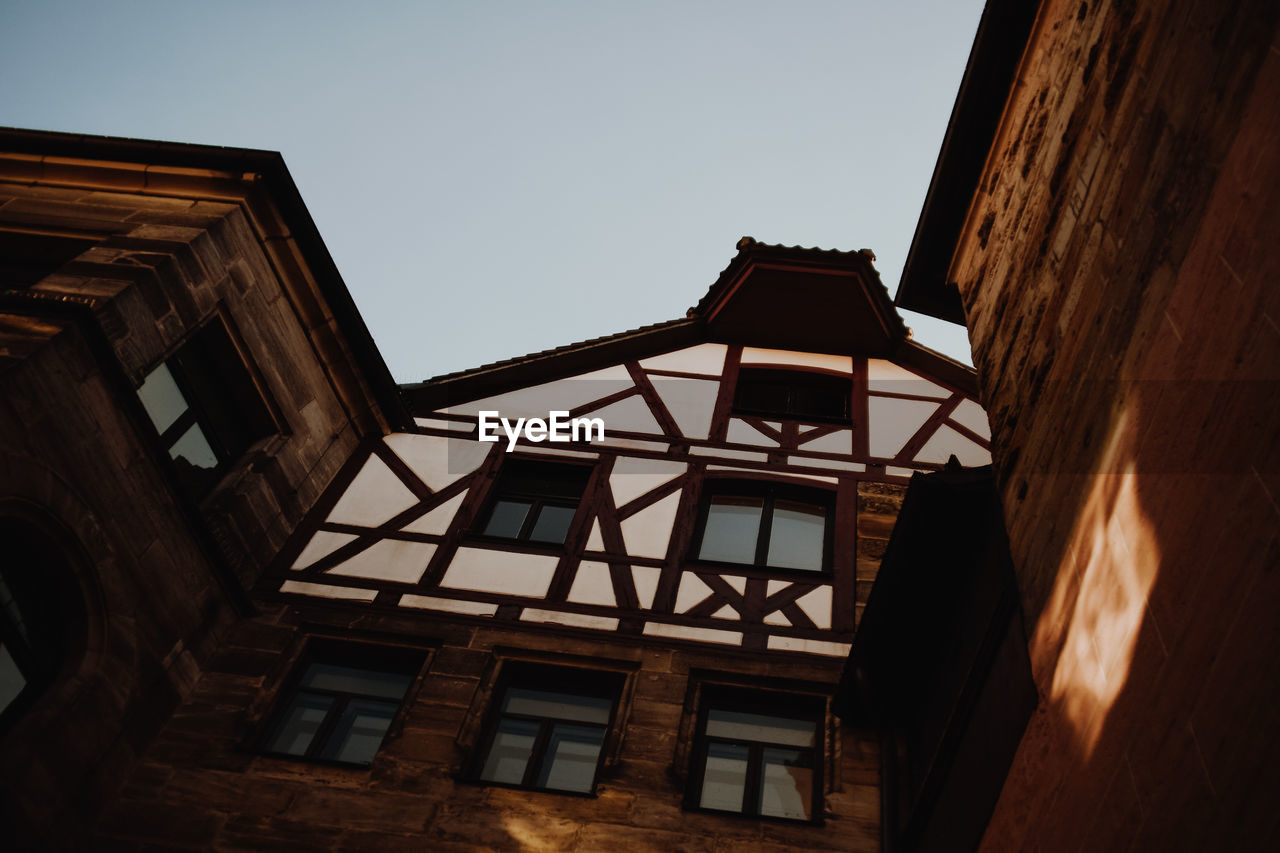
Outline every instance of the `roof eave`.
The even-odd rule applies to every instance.
[[[404,428],[412,422],[398,388],[348,290],[280,153],[271,151],[0,127],[0,151],[46,157],[72,158],[109,163],[143,163],[182,169],[203,170],[231,174],[257,173],[308,264],[317,285],[347,343],[353,359],[391,430]]]
[[[1015,84],[1018,69],[1041,3],[1022,0],[989,0],[983,12],[905,264],[894,304],[898,307],[964,325],[964,311],[956,284],[948,278],[951,262],[1009,96]]]

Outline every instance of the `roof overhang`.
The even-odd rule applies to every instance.
[[[324,243],[279,152],[8,128],[0,128],[0,180],[101,187],[107,191],[174,196],[239,203],[265,244],[278,244],[283,263],[301,274],[295,277],[313,292],[298,307],[310,333],[331,324],[340,337],[355,369],[390,430],[402,428],[411,422],[398,389]]]
[[[1017,71],[1041,5],[1039,0],[987,0],[912,242],[894,303],[903,308],[964,325],[964,311],[956,284],[950,277],[951,262],[1003,114],[1017,78]]]
[[[850,252],[762,244],[746,236],[738,242],[738,252],[700,301],[681,318],[400,386],[413,411],[418,414],[536,384],[585,373],[618,363],[708,342],[889,359],[938,378],[971,395],[978,396],[974,369],[914,342],[878,277],[870,250]]]
[[[885,357],[909,335],[873,265],[870,251],[849,252],[766,245],[745,237],[738,244],[738,253],[691,313],[703,317],[711,340],[782,349]]]

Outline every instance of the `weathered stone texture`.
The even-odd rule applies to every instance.
[[[117,797],[121,782],[159,728],[190,691],[235,615],[236,586],[249,587],[348,457],[374,416],[347,406],[356,393],[338,388],[337,369],[321,362],[280,281],[241,205],[130,192],[103,192],[105,171],[83,166],[84,186],[73,186],[78,169],[64,163],[54,186],[13,181],[24,162],[19,154],[0,157],[0,226],[86,230],[103,238],[59,271],[19,293],[7,293],[0,311],[0,501],[5,509],[33,506],[67,532],[86,569],[80,581],[89,617],[87,651],[77,671],[59,680],[6,734],[0,765],[0,801],[13,844],[76,850],[102,804]],[[136,395],[136,385],[195,329],[218,311],[225,312],[279,420],[280,433],[251,450],[202,504],[188,513]],[[248,678],[255,688],[266,674],[230,653],[218,679],[226,694],[193,698],[170,723],[206,742],[171,744],[169,761],[205,766],[212,743],[231,748],[224,702],[241,703],[256,693],[232,678]],[[153,835],[138,842],[174,846],[195,842],[212,830],[177,808],[139,811]],[[53,168],[45,164],[27,177],[47,177]],[[144,180],[126,168],[122,180]]]
[[[99,828],[104,845],[160,844],[234,850],[307,849],[321,850],[420,849],[423,843],[444,850],[878,850],[878,754],[876,737],[848,728],[841,730],[826,801],[826,826],[796,825],[685,811],[682,807],[684,768],[675,764],[691,669],[803,680],[834,686],[841,661],[796,662],[742,654],[665,648],[543,631],[501,631],[438,619],[366,615],[354,635],[415,637],[429,643],[445,638],[433,651],[428,668],[397,732],[393,731],[369,769],[343,768],[257,755],[255,746],[288,670],[288,656],[305,626],[332,626],[347,632],[349,621],[336,609],[285,607],[239,624],[227,635],[226,651],[209,663],[200,682],[164,728]],[[586,797],[485,786],[461,778],[471,745],[464,732],[467,719],[487,710],[476,698],[496,648],[516,646],[529,653],[603,658],[636,662],[636,689],[616,761],[603,769],[595,797]],[[190,822],[176,827],[165,815],[187,814]],[[158,820],[142,817],[153,806]]]
[[[859,621],[876,577],[906,491],[906,487],[886,483],[858,482],[857,487],[856,563],[856,613]]]
[[[1273,849],[1280,839],[1274,799],[1280,780],[1276,762],[1280,699],[1280,588],[1275,566],[1280,564],[1280,385],[1280,161],[1280,46],[1275,3],[1175,2],[1050,2],[1042,13],[951,270],[964,299],[1031,639],[1032,662],[1042,697],[985,838],[986,850],[1134,849]]]

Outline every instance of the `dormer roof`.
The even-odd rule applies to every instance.
[[[954,387],[977,394],[973,369],[912,341],[873,265],[874,255],[870,250],[846,251],[765,244],[743,236],[731,261],[686,317],[564,346],[400,386],[415,411],[422,412],[495,394],[705,342],[889,359],[945,380]]]
[[[763,244],[748,236],[739,239],[737,254],[689,315],[703,318],[710,340],[784,349],[886,357],[910,335],[872,264],[875,255],[869,250],[845,251]]]

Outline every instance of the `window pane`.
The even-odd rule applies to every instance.
[[[559,724],[554,729],[550,739],[537,785],[541,787],[570,791],[589,792],[592,788],[598,759],[604,738],[604,730],[600,728]]]
[[[484,535],[508,538],[514,538],[518,536],[523,525],[527,514],[532,504],[528,502],[503,499],[496,502],[487,524],[483,531]]]
[[[137,393],[157,431],[161,434],[176,421],[188,408],[188,403],[179,389],[167,365],[161,364],[147,376]]]
[[[302,686],[356,694],[381,697],[398,701],[402,698],[413,677],[407,674],[372,671],[334,664],[312,663],[308,668],[302,682]]]
[[[503,713],[507,713],[592,723],[607,724],[613,700],[603,697],[581,696],[556,692],[513,687],[506,691]]]
[[[189,399],[198,411],[207,436],[229,458],[239,457],[257,440],[277,431],[250,374],[222,322],[215,320],[196,332],[170,361],[190,394]]]
[[[717,496],[711,499],[699,554],[700,559],[749,564],[754,563],[763,501],[759,497]]]
[[[575,511],[573,507],[566,507],[543,505],[529,537],[531,541],[555,543],[560,544],[564,542]]]
[[[793,414],[800,419],[811,417],[823,419],[847,419],[850,389],[839,387],[795,387],[792,391],[790,403]]]
[[[311,742],[333,701],[330,697],[299,693],[294,698],[280,725],[266,747],[270,751],[300,756],[305,754]]]
[[[748,763],[748,748],[744,746],[711,742],[708,748],[699,805],[705,808],[742,812]]]
[[[814,746],[815,726],[813,721],[718,709],[711,709],[708,714],[706,731],[709,736],[728,739],[810,747]]]
[[[30,648],[32,644],[32,639],[16,597],[13,593],[6,578],[0,573],[0,617],[11,626],[17,637],[11,636],[11,641],[20,642],[25,648]],[[6,542],[7,547],[13,543]]]
[[[774,414],[786,414],[788,410],[788,387],[782,383],[757,379],[753,379],[749,371],[743,371],[740,375],[734,407],[744,411]]]
[[[218,460],[199,425],[195,424],[185,431],[169,450],[172,458],[180,463],[185,462],[196,468],[207,469],[217,468]]]
[[[826,522],[826,512],[824,507],[793,501],[777,500],[774,505],[767,560],[767,565],[771,567],[821,571],[823,567],[823,551]]]
[[[540,724],[536,722],[504,719],[500,722],[480,777],[484,780],[518,785],[522,783],[527,765],[534,745]]]
[[[763,752],[763,764],[759,808],[760,814],[764,815],[797,819],[810,819],[813,800],[813,779],[812,758],[810,753],[787,749],[765,748]]]
[[[27,680],[20,671],[6,647],[0,643],[0,711],[7,707],[20,694],[27,684]]]
[[[354,699],[349,701],[327,742],[322,754],[324,758],[352,763],[369,764],[373,759],[397,710],[397,704],[368,700]]]

